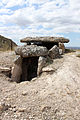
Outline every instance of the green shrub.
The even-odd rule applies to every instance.
[[[77,52],[74,50],[74,49],[65,49],[65,53]]]

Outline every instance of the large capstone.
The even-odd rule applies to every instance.
[[[53,43],[51,42],[56,43],[54,42],[60,43],[58,42],[64,43],[68,43],[69,41],[70,40],[63,37],[27,37],[23,39],[22,38],[21,42],[27,42],[25,43],[29,42],[27,43],[34,42],[48,42],[48,43],[50,42]]]
[[[35,57],[36,55],[36,57],[48,55],[48,51],[46,47],[39,46],[35,45],[28,45],[24,46],[18,47],[17,48],[15,51],[17,55],[19,55],[24,58],[33,57]]]

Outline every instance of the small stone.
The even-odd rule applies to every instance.
[[[37,79],[37,77],[36,77],[31,80],[32,81],[36,81]]]
[[[25,92],[27,91],[23,91],[22,95],[25,96],[29,93]]]
[[[26,108],[19,108],[18,111],[21,112],[25,112]]]
[[[14,108],[9,108],[10,111],[14,110],[12,109]]]
[[[48,110],[52,108],[50,106],[46,106],[44,105],[42,106],[41,107],[41,111],[43,112]]]
[[[42,70],[42,72],[50,72],[54,71],[54,69],[49,67],[44,67]]]
[[[1,67],[0,65],[0,73],[2,73],[7,76],[9,77],[11,73],[11,69],[7,67]]]
[[[12,111],[16,112],[18,110],[15,108],[14,107]]]

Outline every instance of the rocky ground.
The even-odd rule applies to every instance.
[[[53,68],[55,70],[51,72],[44,72],[40,77],[36,78],[29,82],[28,81],[20,83],[11,82],[7,81],[9,80],[9,78],[2,74],[0,74],[0,120],[80,120],[80,58],[76,57],[76,53],[74,52],[75,53],[70,53],[63,55],[63,58],[57,59],[56,58],[50,66],[49,64],[49,68]],[[0,66],[5,67],[12,67],[15,56],[14,52],[0,52]]]

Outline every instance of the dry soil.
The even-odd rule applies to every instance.
[[[11,82],[7,81],[9,80],[9,78],[2,74],[0,74],[0,103],[5,105],[8,106],[6,110],[5,108],[0,114],[0,120],[80,120],[80,58],[76,57],[76,53],[70,53],[63,55],[63,58],[59,59],[55,59],[51,65],[49,66],[55,69],[54,70],[54,71],[50,73],[43,73],[40,77],[36,78],[29,82],[28,81],[20,83]],[[8,67],[12,67],[15,56],[14,52],[0,52],[0,66]],[[0,104],[0,110],[2,110],[1,107],[2,107]]]

